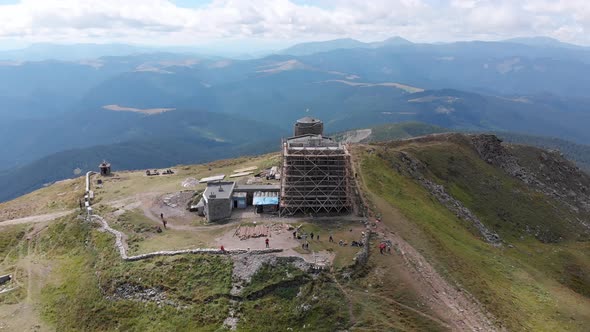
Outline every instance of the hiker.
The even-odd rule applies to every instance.
[[[160,214],[160,215],[160,216],[163,221],[164,217],[163,213]]]
[[[319,241],[320,239],[319,234],[320,233],[316,234],[316,240]]]
[[[386,247],[385,243],[381,243],[379,246],[380,252],[382,254],[384,254],[385,247]]]
[[[391,245],[389,244],[387,244],[387,253],[391,254]]]
[[[265,242],[266,248],[269,248],[269,239],[267,238],[266,237]]]
[[[332,232],[330,232],[329,237],[329,242],[334,242]]]
[[[293,233],[293,238],[296,239],[297,237],[297,233],[295,230]]]
[[[220,249],[222,253],[225,253],[225,249],[223,245],[221,245]]]
[[[310,237],[313,241],[314,237],[314,233],[312,231],[310,234]]]
[[[163,222],[164,229],[167,229],[167,221],[164,219],[162,219],[162,224]]]

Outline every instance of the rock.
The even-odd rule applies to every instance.
[[[443,186],[423,177],[421,172],[427,168],[418,160],[414,158],[409,154],[405,152],[400,152],[400,158],[403,163],[407,165],[410,175],[422,185],[426,189],[442,204],[455,214],[457,217],[472,223],[487,242],[497,246],[501,246],[501,240],[499,235],[489,230],[479,219],[479,218],[460,202],[450,195]]]

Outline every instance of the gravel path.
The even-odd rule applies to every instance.
[[[21,218],[8,220],[4,221],[0,221],[0,227],[14,225],[30,223],[38,223],[50,221],[67,215],[76,211],[75,209],[71,210],[53,213],[48,214],[38,215]]]

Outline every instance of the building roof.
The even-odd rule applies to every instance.
[[[219,175],[217,175],[203,178],[199,180],[199,183],[202,183],[216,181],[220,181],[224,179],[225,177],[224,173]]]
[[[241,191],[246,192],[267,191],[273,191],[277,192],[280,191],[280,186],[279,184],[273,185],[251,184],[236,184],[234,191],[239,192]]]
[[[337,148],[341,146],[341,144],[329,138],[325,137],[321,135],[313,135],[309,134],[303,136],[293,137],[286,140],[287,144],[289,148],[296,147],[307,147],[305,148],[313,147],[324,148],[329,147],[333,147]]]
[[[307,116],[302,118],[298,120],[297,119],[297,123],[316,123],[321,122],[320,120],[312,117]]]
[[[212,182],[208,183],[203,195],[204,199],[207,201],[210,199],[229,199],[233,193],[235,182]]]

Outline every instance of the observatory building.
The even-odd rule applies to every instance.
[[[296,121],[294,128],[294,137],[306,135],[323,135],[323,122],[315,118],[309,117],[305,117]]]
[[[295,136],[282,141],[282,168],[280,202],[280,214],[285,215],[290,215],[298,213],[338,213],[349,212],[352,208],[351,185],[353,180],[350,162],[350,154],[344,145],[323,136],[323,122],[315,118],[305,117],[296,122],[294,128]]]

